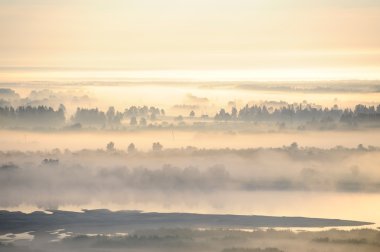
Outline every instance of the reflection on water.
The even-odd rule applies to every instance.
[[[29,232],[18,233],[14,234],[15,233],[9,233],[2,235],[0,235],[0,242],[3,243],[10,243],[16,241],[24,241],[22,240],[28,241],[32,241],[34,238],[33,231],[29,231]]]

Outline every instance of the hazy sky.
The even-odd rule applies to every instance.
[[[317,1],[297,0],[153,0],[70,0],[63,1],[45,0],[0,0],[0,68],[19,67],[86,69],[141,70],[145,71],[168,70],[214,71],[239,70],[248,75],[254,72],[269,76],[276,73],[285,78],[296,76],[300,78],[324,74],[326,78],[352,78],[375,79],[380,78],[380,2],[376,0],[355,1],[351,0],[321,0]]]

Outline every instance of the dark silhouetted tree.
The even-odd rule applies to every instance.
[[[115,151],[115,146],[113,142],[112,141],[108,143],[106,147],[107,151]]]
[[[152,149],[154,151],[160,151],[164,148],[163,147],[159,142],[155,142],[154,144],[153,142]]]
[[[135,143],[131,143],[129,144],[127,149],[128,153],[135,153],[136,152],[136,148],[134,144]]]

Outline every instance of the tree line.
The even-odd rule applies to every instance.
[[[90,127],[97,128],[119,128],[125,124],[132,126],[145,126],[166,115],[164,110],[156,107],[140,106],[142,107],[132,106],[121,111],[117,111],[114,107],[109,107],[107,111],[103,111],[97,108],[78,108],[70,118],[66,118],[66,110],[65,106],[61,104],[57,110],[46,106],[20,106],[15,108],[11,106],[0,106],[0,127],[23,128],[61,128],[69,125],[74,128]],[[322,123],[337,122],[355,125],[362,122],[380,122],[380,105],[374,106],[370,106],[359,104],[352,109],[348,108],[343,109],[335,105],[330,108],[324,108],[309,104],[301,103],[303,104],[292,104],[280,107],[269,107],[265,105],[259,105],[245,106],[239,110],[233,107],[229,113],[224,109],[220,109],[218,113],[214,116],[214,121],[234,121],[257,122],[272,122],[276,123],[287,122],[317,122]],[[192,110],[189,115],[189,118],[196,119],[195,114]],[[174,121],[183,120],[182,116],[172,118]]]
[[[225,109],[221,109],[215,116],[214,119],[218,121],[257,121],[292,122],[306,122],[308,121],[331,122],[331,121],[349,123],[351,124],[361,122],[380,122],[380,105],[374,106],[368,106],[360,104],[356,105],[354,109],[342,109],[335,105],[331,108],[324,108],[313,106],[309,104],[290,104],[290,105],[277,108],[257,105],[249,106],[247,105],[239,110],[237,110],[234,106],[229,113]]]
[[[7,106],[0,106],[0,127],[25,128],[57,128],[65,126],[68,122],[73,127],[84,127],[109,128],[121,126],[123,120],[129,120],[131,125],[147,125],[148,120],[153,121],[159,117],[165,115],[165,110],[154,107],[143,106],[141,107],[132,106],[126,109],[122,112],[116,111],[114,107],[109,107],[107,111],[105,112],[97,108],[77,108],[76,112],[72,115],[68,121],[66,117],[66,110],[65,106],[61,104],[57,110],[47,106],[21,106],[17,107]]]

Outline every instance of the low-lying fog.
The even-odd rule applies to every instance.
[[[88,149],[96,149],[105,148],[106,144],[111,141],[115,143],[115,147],[120,150],[127,150],[129,143],[134,143],[137,149],[146,151],[152,149],[152,142],[160,142],[164,148],[179,148],[188,146],[192,146],[200,148],[238,148],[280,147],[296,141],[300,146],[313,146],[321,148],[332,148],[340,145],[353,148],[358,146],[359,144],[375,146],[379,145],[380,141],[380,129],[356,131],[339,131],[334,132],[324,131],[290,132],[256,132],[251,133],[239,132],[228,132],[224,131],[220,132],[205,131],[175,130],[166,130],[124,131],[123,132],[113,131],[73,131],[61,132],[49,131],[43,132],[16,130],[0,130],[0,150],[6,151],[11,150],[31,151],[42,150],[47,150],[58,148],[62,150],[67,149],[75,150]]]
[[[20,212],[1,212],[2,217],[12,216],[1,224],[0,251],[122,251],[179,251],[264,252],[312,251],[379,251],[380,235],[376,229],[380,222],[380,85],[376,82],[368,81],[360,82],[347,82],[269,83],[152,83],[105,83],[101,82],[71,83],[0,83],[0,210],[31,212],[35,210],[52,210],[79,211],[83,209],[140,210],[145,212],[210,214],[211,224],[203,229],[193,229],[186,227],[160,229],[155,227],[125,231],[119,234],[102,231],[103,226],[91,233],[66,230],[23,230],[30,233],[14,233],[10,230],[20,224]],[[291,216],[350,220],[375,224],[359,230],[306,232],[263,230],[240,231],[214,228],[223,221],[216,214]],[[174,214],[176,224],[185,220]],[[33,215],[46,216],[38,212]],[[37,221],[33,227],[43,223]]]
[[[75,112],[76,107],[97,107],[103,110],[107,110],[109,106],[113,106],[118,110],[122,110],[127,107],[147,105],[151,106],[158,105],[174,115],[187,115],[190,111],[181,109],[181,105],[197,107],[196,113],[214,115],[222,107],[226,108],[230,102],[239,107],[249,104],[256,104],[267,101],[294,103],[311,102],[327,107],[335,106],[352,108],[357,104],[371,105],[380,101],[379,82],[375,81],[349,81],[281,82],[183,82],[114,82],[110,81],[82,82],[66,81],[68,82],[30,82],[0,83],[0,89],[12,89],[17,96],[7,97],[0,91],[0,100],[10,101],[14,105],[41,104],[58,108],[59,104],[67,104],[68,112]]]
[[[13,151],[0,152],[1,161],[0,168],[1,177],[0,206],[8,209],[28,208],[81,210],[82,208],[137,209],[146,211],[255,214],[303,216],[315,217],[340,218],[375,222],[380,223],[379,205],[380,199],[380,174],[378,167],[380,152],[378,148],[359,145],[352,149],[341,147],[330,149],[300,147],[294,142],[292,145],[273,149],[220,149],[212,150],[190,147],[183,149],[157,149],[144,152],[131,148],[127,151],[121,150],[111,144],[101,150],[63,151],[58,150],[29,152]],[[351,206],[355,201],[355,209]]]

